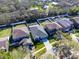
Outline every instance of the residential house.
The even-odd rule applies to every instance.
[[[29,26],[32,36],[35,42],[39,42],[42,41],[42,40],[47,38],[48,36],[48,35],[45,31],[42,26],[38,25],[32,25],[34,26]]]
[[[27,27],[25,26],[20,27],[19,25],[19,27],[15,27],[12,32],[12,40],[13,38],[12,43],[13,46],[19,46],[21,45],[26,46],[24,45],[28,46],[33,45],[32,41],[29,35],[30,35],[30,33]]]
[[[74,27],[79,29],[79,17],[74,17],[73,20],[74,23]]]
[[[62,30],[62,31],[66,32],[70,31],[73,27],[73,22],[69,20],[57,20],[57,23],[61,25],[63,27]]]
[[[11,35],[11,28],[6,28],[4,29],[0,29],[0,50],[2,50],[8,52],[9,50],[9,39]]]
[[[3,50],[8,52],[9,46],[9,37],[3,37],[5,38],[0,38],[0,50]]]
[[[14,29],[12,33],[12,37],[14,42],[20,41],[22,38],[27,37],[28,37],[28,34],[20,29]]]
[[[47,33],[51,36],[52,35],[57,31],[55,30],[59,30],[62,29],[62,25],[61,27],[58,23],[54,22],[51,22],[53,23],[49,23],[45,25],[45,29]]]

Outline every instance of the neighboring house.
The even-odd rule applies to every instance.
[[[28,37],[28,34],[20,29],[14,29],[12,33],[12,37],[14,42],[19,41],[23,38]]]
[[[43,40],[44,39],[48,38],[48,35],[43,28],[44,27],[42,27],[39,25],[32,25],[34,26],[29,26],[32,36],[35,42],[39,42]]]
[[[78,28],[79,30],[79,17],[74,17],[73,20],[75,28]]]
[[[57,23],[61,25],[63,27],[62,30],[62,31],[67,32],[69,32],[73,27],[73,22],[69,20],[57,20]]]
[[[53,23],[49,23],[45,25],[45,29],[47,33],[51,36],[52,35],[57,31],[55,30],[59,30],[62,29],[62,25],[61,27],[58,23],[54,22],[51,22]]]
[[[30,35],[30,33],[27,27],[17,27],[13,29],[12,34],[12,40],[13,38],[12,43],[13,46],[19,46],[21,45],[26,46],[24,45],[28,46],[33,45],[33,44],[29,35]]]
[[[2,50],[8,52],[9,50],[9,39],[11,35],[11,28],[6,28],[4,29],[0,29],[0,50]]]
[[[3,37],[5,38],[0,38],[0,50],[3,50],[8,51],[9,47],[9,37]]]

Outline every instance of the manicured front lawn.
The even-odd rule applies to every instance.
[[[45,48],[39,52],[34,56],[39,57],[46,52],[46,48]]]
[[[44,46],[43,42],[39,43],[41,42],[35,44],[35,51],[36,51],[44,47]]]
[[[7,29],[0,30],[0,38],[7,37],[5,36],[10,36],[11,34],[11,28],[7,28]]]

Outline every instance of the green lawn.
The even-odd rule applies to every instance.
[[[7,28],[7,29],[0,30],[0,38],[7,37],[5,36],[10,36],[11,34],[11,28]]]
[[[54,39],[50,39],[49,42],[51,43],[57,41]]]
[[[25,51],[22,47],[20,47],[16,49],[11,50],[13,51],[6,52],[0,51],[0,59],[23,59],[28,53],[29,52]],[[2,57],[3,58],[1,58],[1,57]]]
[[[26,27],[26,25],[24,24],[20,24],[22,25],[18,25],[14,26],[18,28],[19,27]]]
[[[45,48],[39,52],[34,56],[39,57],[46,52],[46,48]]]
[[[47,23],[43,22],[40,24],[44,27],[46,24]]]
[[[36,51],[44,47],[44,44],[42,43],[36,43],[35,46],[35,51]]]
[[[79,36],[79,30],[77,29],[73,30],[76,32],[74,33],[78,38]]]
[[[40,25],[44,27],[46,24],[52,23],[48,21],[43,21],[39,23],[42,24]]]

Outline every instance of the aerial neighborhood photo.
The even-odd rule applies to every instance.
[[[0,59],[79,59],[79,0],[0,0]]]

